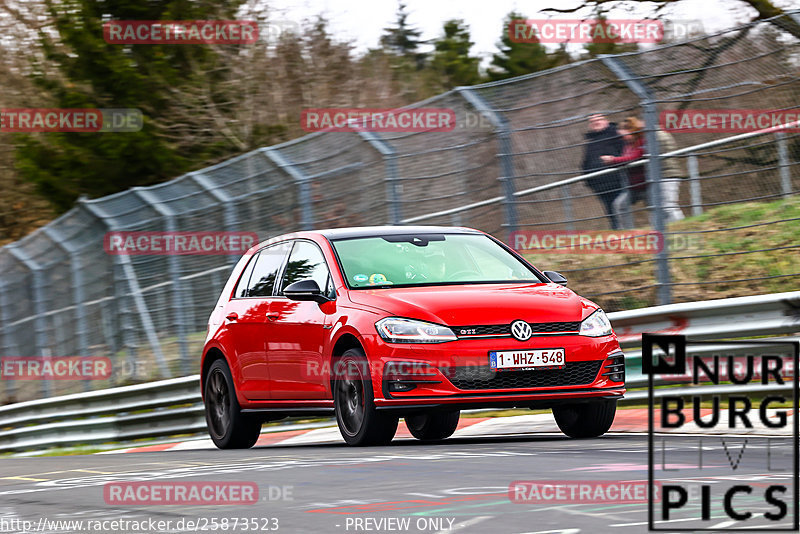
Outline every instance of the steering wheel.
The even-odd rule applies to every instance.
[[[474,275],[481,276],[478,272],[466,269],[464,269],[455,272],[447,276],[447,280],[453,281],[465,275]]]

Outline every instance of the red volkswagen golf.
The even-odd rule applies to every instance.
[[[202,358],[202,390],[210,435],[219,448],[246,448],[255,445],[263,422],[296,415],[335,414],[343,438],[351,445],[386,444],[392,440],[401,416],[414,436],[422,440],[444,440],[456,430],[461,409],[499,407],[551,408],[561,430],[570,437],[597,437],[609,430],[624,389],[624,357],[607,317],[597,305],[564,287],[567,281],[558,273],[538,270],[496,238],[474,229],[441,227],[366,227],[305,232],[277,237],[252,248],[236,265],[211,315]]]

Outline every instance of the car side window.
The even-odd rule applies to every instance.
[[[331,288],[330,277],[330,273],[321,250],[316,244],[308,241],[300,240],[296,241],[288,260],[282,282],[281,295],[284,288],[292,283],[302,280],[311,279],[316,281],[323,293],[328,294]]]
[[[252,272],[257,261],[258,253],[256,253],[249,261],[238,281],[233,294],[235,298],[242,298],[248,296],[248,287]]]
[[[275,283],[289,248],[289,243],[280,243],[263,249],[259,252],[259,256],[255,265],[248,287],[248,296],[253,297],[263,297],[272,296]]]

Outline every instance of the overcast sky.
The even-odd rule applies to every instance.
[[[542,14],[540,10],[549,6],[570,7],[581,3],[573,0],[542,1],[537,0],[404,0],[411,24],[421,30],[423,39],[433,39],[441,34],[444,20],[455,18],[464,19],[470,28],[472,39],[475,43],[471,53],[487,59],[496,49],[495,45],[500,35],[504,16],[514,9],[529,18],[544,18],[548,16],[557,16],[561,18],[577,18],[569,15]],[[320,13],[330,20],[333,32],[339,38],[353,41],[358,52],[377,45],[384,28],[393,24],[398,6],[398,0],[268,0],[267,4],[276,12],[275,16],[295,21],[312,18]],[[739,0],[683,0],[665,9],[663,19],[700,19],[706,31],[720,30],[752,19],[756,12]],[[618,8],[610,12],[610,17],[625,18],[641,18],[654,15],[654,6],[648,3],[630,2],[628,7]],[[797,0],[773,0],[775,4],[788,9]],[[589,16],[591,12],[583,11],[580,16]]]

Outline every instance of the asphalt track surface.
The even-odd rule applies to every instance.
[[[515,503],[509,499],[508,486],[515,480],[550,480],[647,481],[648,441],[645,434],[609,434],[599,439],[573,440],[554,433],[451,439],[438,444],[425,444],[412,439],[397,439],[387,447],[352,448],[342,444],[261,447],[242,451],[180,451],[39,458],[12,458],[0,460],[0,518],[0,532],[25,532],[23,521],[30,521],[27,532],[309,532],[548,533],[645,532],[648,503]],[[792,470],[778,471],[793,464],[791,440],[786,438],[730,437],[724,445],[720,437],[703,437],[703,470],[698,472],[698,436],[671,436],[655,458],[669,469],[688,469],[667,473],[674,479],[724,484],[746,473],[760,473],[759,480],[791,484]],[[226,482],[254,481],[259,489],[259,502],[248,505],[107,505],[103,488],[109,483],[131,481]],[[722,528],[731,525],[716,494],[706,527]],[[145,527],[92,529],[91,521],[154,521]],[[737,506],[755,511],[772,509],[760,495],[737,497]],[[691,499],[683,513],[691,517],[699,515],[699,499]],[[770,524],[775,527],[791,527],[790,517]],[[84,521],[84,526],[57,524],[53,521]],[[194,529],[187,528],[187,520],[198,521]],[[212,529],[211,518],[218,520],[217,529]],[[222,528],[222,518],[228,518],[227,528]],[[171,521],[159,528],[156,521]],[[737,471],[729,465],[738,459]]]

